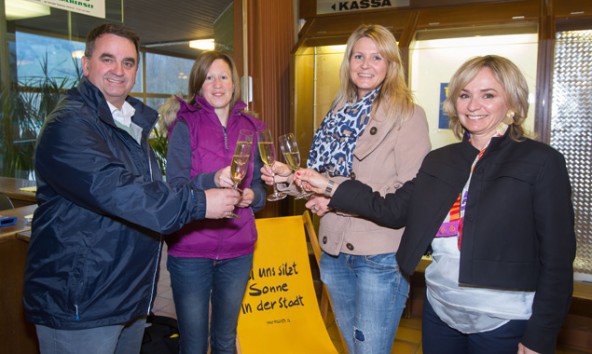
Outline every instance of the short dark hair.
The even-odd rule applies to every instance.
[[[134,45],[139,59],[140,38],[135,32],[128,27],[121,24],[113,24],[107,23],[94,28],[88,34],[86,39],[85,56],[90,58],[93,54],[95,42],[101,35],[106,34],[113,34],[125,38],[129,39]]]

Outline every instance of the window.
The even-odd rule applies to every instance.
[[[0,175],[21,178],[34,179],[33,168],[33,156],[36,139],[45,118],[53,109],[64,91],[76,85],[82,76],[81,61],[85,45],[84,40],[74,40],[26,32],[17,31],[9,46],[15,90],[9,93],[5,92],[1,94],[2,106],[0,113]],[[150,106],[156,109],[165,99],[173,94],[186,94],[189,74],[194,60],[152,53],[141,53],[142,57],[131,95],[143,101]],[[146,65],[146,71],[141,67]]]

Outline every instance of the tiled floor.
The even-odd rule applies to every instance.
[[[391,354],[422,354],[421,341],[421,317],[415,313],[411,318],[402,318],[396,337]],[[163,254],[161,262],[161,272],[158,284],[158,291],[153,312],[157,315],[161,315],[176,318],[176,314],[173,300],[172,291],[170,287],[170,277],[166,267],[166,245],[163,250]],[[341,342],[337,327],[331,316],[328,316],[327,329],[334,343],[340,354],[347,354]],[[584,352],[567,349],[558,349],[556,354],[584,354]],[[304,354],[315,354],[313,353],[301,353]]]
[[[157,296],[155,300],[153,311],[156,315],[166,316],[176,318],[176,313],[174,305],[172,290],[170,286],[170,276],[168,271],[166,268],[166,263],[167,253],[166,244],[164,244],[161,261],[160,268],[160,276],[157,287]]]

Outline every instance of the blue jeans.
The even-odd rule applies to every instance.
[[[40,347],[40,354],[77,354],[81,353],[88,354],[122,354],[139,353],[141,348],[146,322],[146,317],[143,317],[126,324],[106,326],[87,329],[75,330],[62,330],[40,325],[36,325],[36,331]]]
[[[524,333],[527,321],[525,320],[512,320],[497,329],[485,332],[469,334],[462,333],[457,330],[452,328],[442,321],[434,311],[428,300],[426,298],[423,306],[422,329],[422,345],[424,354],[516,354],[518,349],[518,345]]]
[[[236,329],[240,308],[252,267],[253,254],[222,260],[215,260],[203,258],[184,258],[169,256],[167,262],[167,267],[170,273],[171,281],[180,334],[180,353],[191,354],[206,354],[208,349],[208,339],[210,340],[211,354],[234,354],[236,346]],[[211,302],[211,325],[209,320],[210,316],[210,300]]]
[[[348,348],[349,354],[390,354],[399,322],[406,303],[409,291],[409,282],[400,272],[394,253],[366,256],[361,256],[342,254],[336,257],[323,253],[320,260],[321,279],[327,287],[332,304],[337,324]]]

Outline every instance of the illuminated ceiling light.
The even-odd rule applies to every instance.
[[[72,58],[77,59],[81,59],[84,55],[84,51],[82,50],[76,50],[71,53]]]
[[[584,11],[573,11],[575,12],[570,12],[571,15],[581,15],[585,13]]]
[[[515,20],[522,20],[526,17],[524,16],[513,16],[512,19]]]
[[[50,7],[48,6],[22,0],[7,0],[5,3],[5,13],[7,21],[17,20],[22,19],[34,17],[45,16],[50,15]]]
[[[189,46],[192,48],[204,50],[214,50],[215,48],[215,43],[214,39],[204,39],[200,40],[195,40],[189,41]]]

